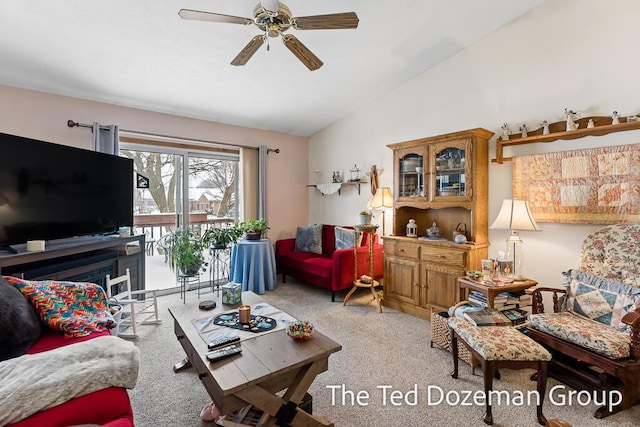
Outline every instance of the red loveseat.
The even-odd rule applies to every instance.
[[[85,346],[93,340],[96,345],[91,351],[98,351],[101,345],[114,345],[104,339],[115,339],[107,329],[111,325],[102,308],[106,305],[106,297],[97,284],[47,281],[43,282],[29,281],[7,276],[0,276],[0,310],[5,310],[9,314],[2,317],[4,332],[0,337],[3,346],[1,354],[3,369],[16,369],[7,366],[24,354],[61,354],[57,350],[74,344]],[[0,414],[8,427],[64,427],[78,425],[98,425],[112,427],[134,427],[133,413],[128,393],[124,387],[106,385],[104,378],[113,378],[108,384],[123,384],[131,380],[132,371],[122,370],[118,376],[110,370],[121,369],[137,357],[116,350],[112,353],[105,353],[105,360],[110,357],[119,358],[114,364],[95,371],[96,380],[84,390],[97,390],[81,396],[82,384],[77,387],[63,388],[70,396],[59,395],[67,400],[62,403],[39,411],[20,419],[16,417],[31,411],[9,406],[16,403],[7,396],[0,400]],[[35,377],[35,370],[27,368],[25,382],[42,385],[51,380],[52,390],[56,390],[55,381],[50,375],[53,364],[44,367],[46,375],[39,379]],[[60,315],[67,310],[79,311],[84,309],[87,315],[67,316]],[[87,357],[77,369],[91,375],[91,370],[87,368]],[[10,378],[3,390],[10,386],[20,388],[15,378]],[[7,319],[11,322],[13,333],[7,333]],[[69,335],[81,335],[66,338],[64,330]],[[32,411],[42,406],[31,406]],[[22,340],[15,340],[16,336],[22,336]],[[104,384],[104,388],[98,389],[99,384]],[[17,390],[15,396],[23,396]],[[7,378],[0,378],[1,384]],[[98,357],[95,363],[101,363]]]
[[[312,284],[331,290],[331,300],[335,302],[335,292],[351,288],[355,277],[354,272],[354,248],[335,250],[335,225],[322,224],[322,254],[295,251],[295,238],[277,240],[275,246],[275,252],[277,271],[282,274],[283,282],[286,282],[286,276],[288,275]],[[361,244],[357,249],[357,275],[370,274],[369,259],[369,234],[365,232]],[[374,279],[383,277],[383,245],[379,243],[378,235],[374,233],[374,270]],[[354,229],[350,225],[342,228]]]
[[[133,412],[127,390],[119,387],[111,387],[72,399],[62,404],[36,413],[15,423],[8,424],[7,427],[62,427],[87,424],[98,425],[105,427],[134,427]],[[40,338],[26,353],[33,354],[43,352],[67,345],[110,334],[109,332],[95,332],[83,337],[65,338],[63,333],[45,329]]]

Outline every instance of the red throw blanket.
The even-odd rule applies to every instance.
[[[99,285],[91,283],[47,280],[39,281],[25,280],[10,276],[3,276],[7,281],[19,290],[30,302],[35,308],[40,317],[51,329],[63,331],[67,337],[75,337],[84,336],[96,331],[104,331],[114,328],[116,324],[109,311],[107,299],[104,291]]]

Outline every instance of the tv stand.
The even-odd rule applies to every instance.
[[[18,252],[18,250],[9,245],[0,245],[0,251],[6,251],[13,254],[17,254]]]
[[[126,269],[130,270],[133,291],[145,289],[145,258],[144,235],[125,237],[113,236],[89,236],[47,241],[45,251],[30,252],[26,251],[26,244],[13,245],[9,254],[0,253],[0,275],[10,275],[30,280],[41,280],[45,279],[83,281],[97,283],[104,287],[106,273],[114,277],[124,274]],[[127,249],[127,245],[134,246]],[[7,246],[0,248],[6,250]]]

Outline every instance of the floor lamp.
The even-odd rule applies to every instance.
[[[526,231],[540,231],[541,229],[537,224],[531,213],[528,201],[520,199],[505,199],[498,215],[494,222],[490,227],[492,229],[509,229],[512,231],[506,241],[507,245],[506,260],[513,261],[513,275],[518,279],[522,278],[523,257],[522,252],[522,241],[517,230]]]
[[[393,207],[393,196],[389,187],[382,187],[377,189],[376,194],[372,197],[368,203],[368,208],[378,209],[382,211],[382,236],[386,235],[385,234],[385,210]]]

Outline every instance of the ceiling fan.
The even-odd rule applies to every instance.
[[[291,28],[300,30],[335,29],[348,29],[357,28],[359,20],[355,12],[340,13],[299,17],[293,17],[289,8],[276,0],[262,0],[254,7],[254,18],[247,18],[188,9],[179,10],[179,16],[184,19],[202,21],[241,24],[246,25],[255,24],[264,34],[255,36],[239,53],[230,63],[236,66],[245,65],[266,40],[268,49],[268,38],[282,36],[282,40],[285,45],[309,70],[314,71],[322,66],[323,62],[293,35],[284,33]]]

